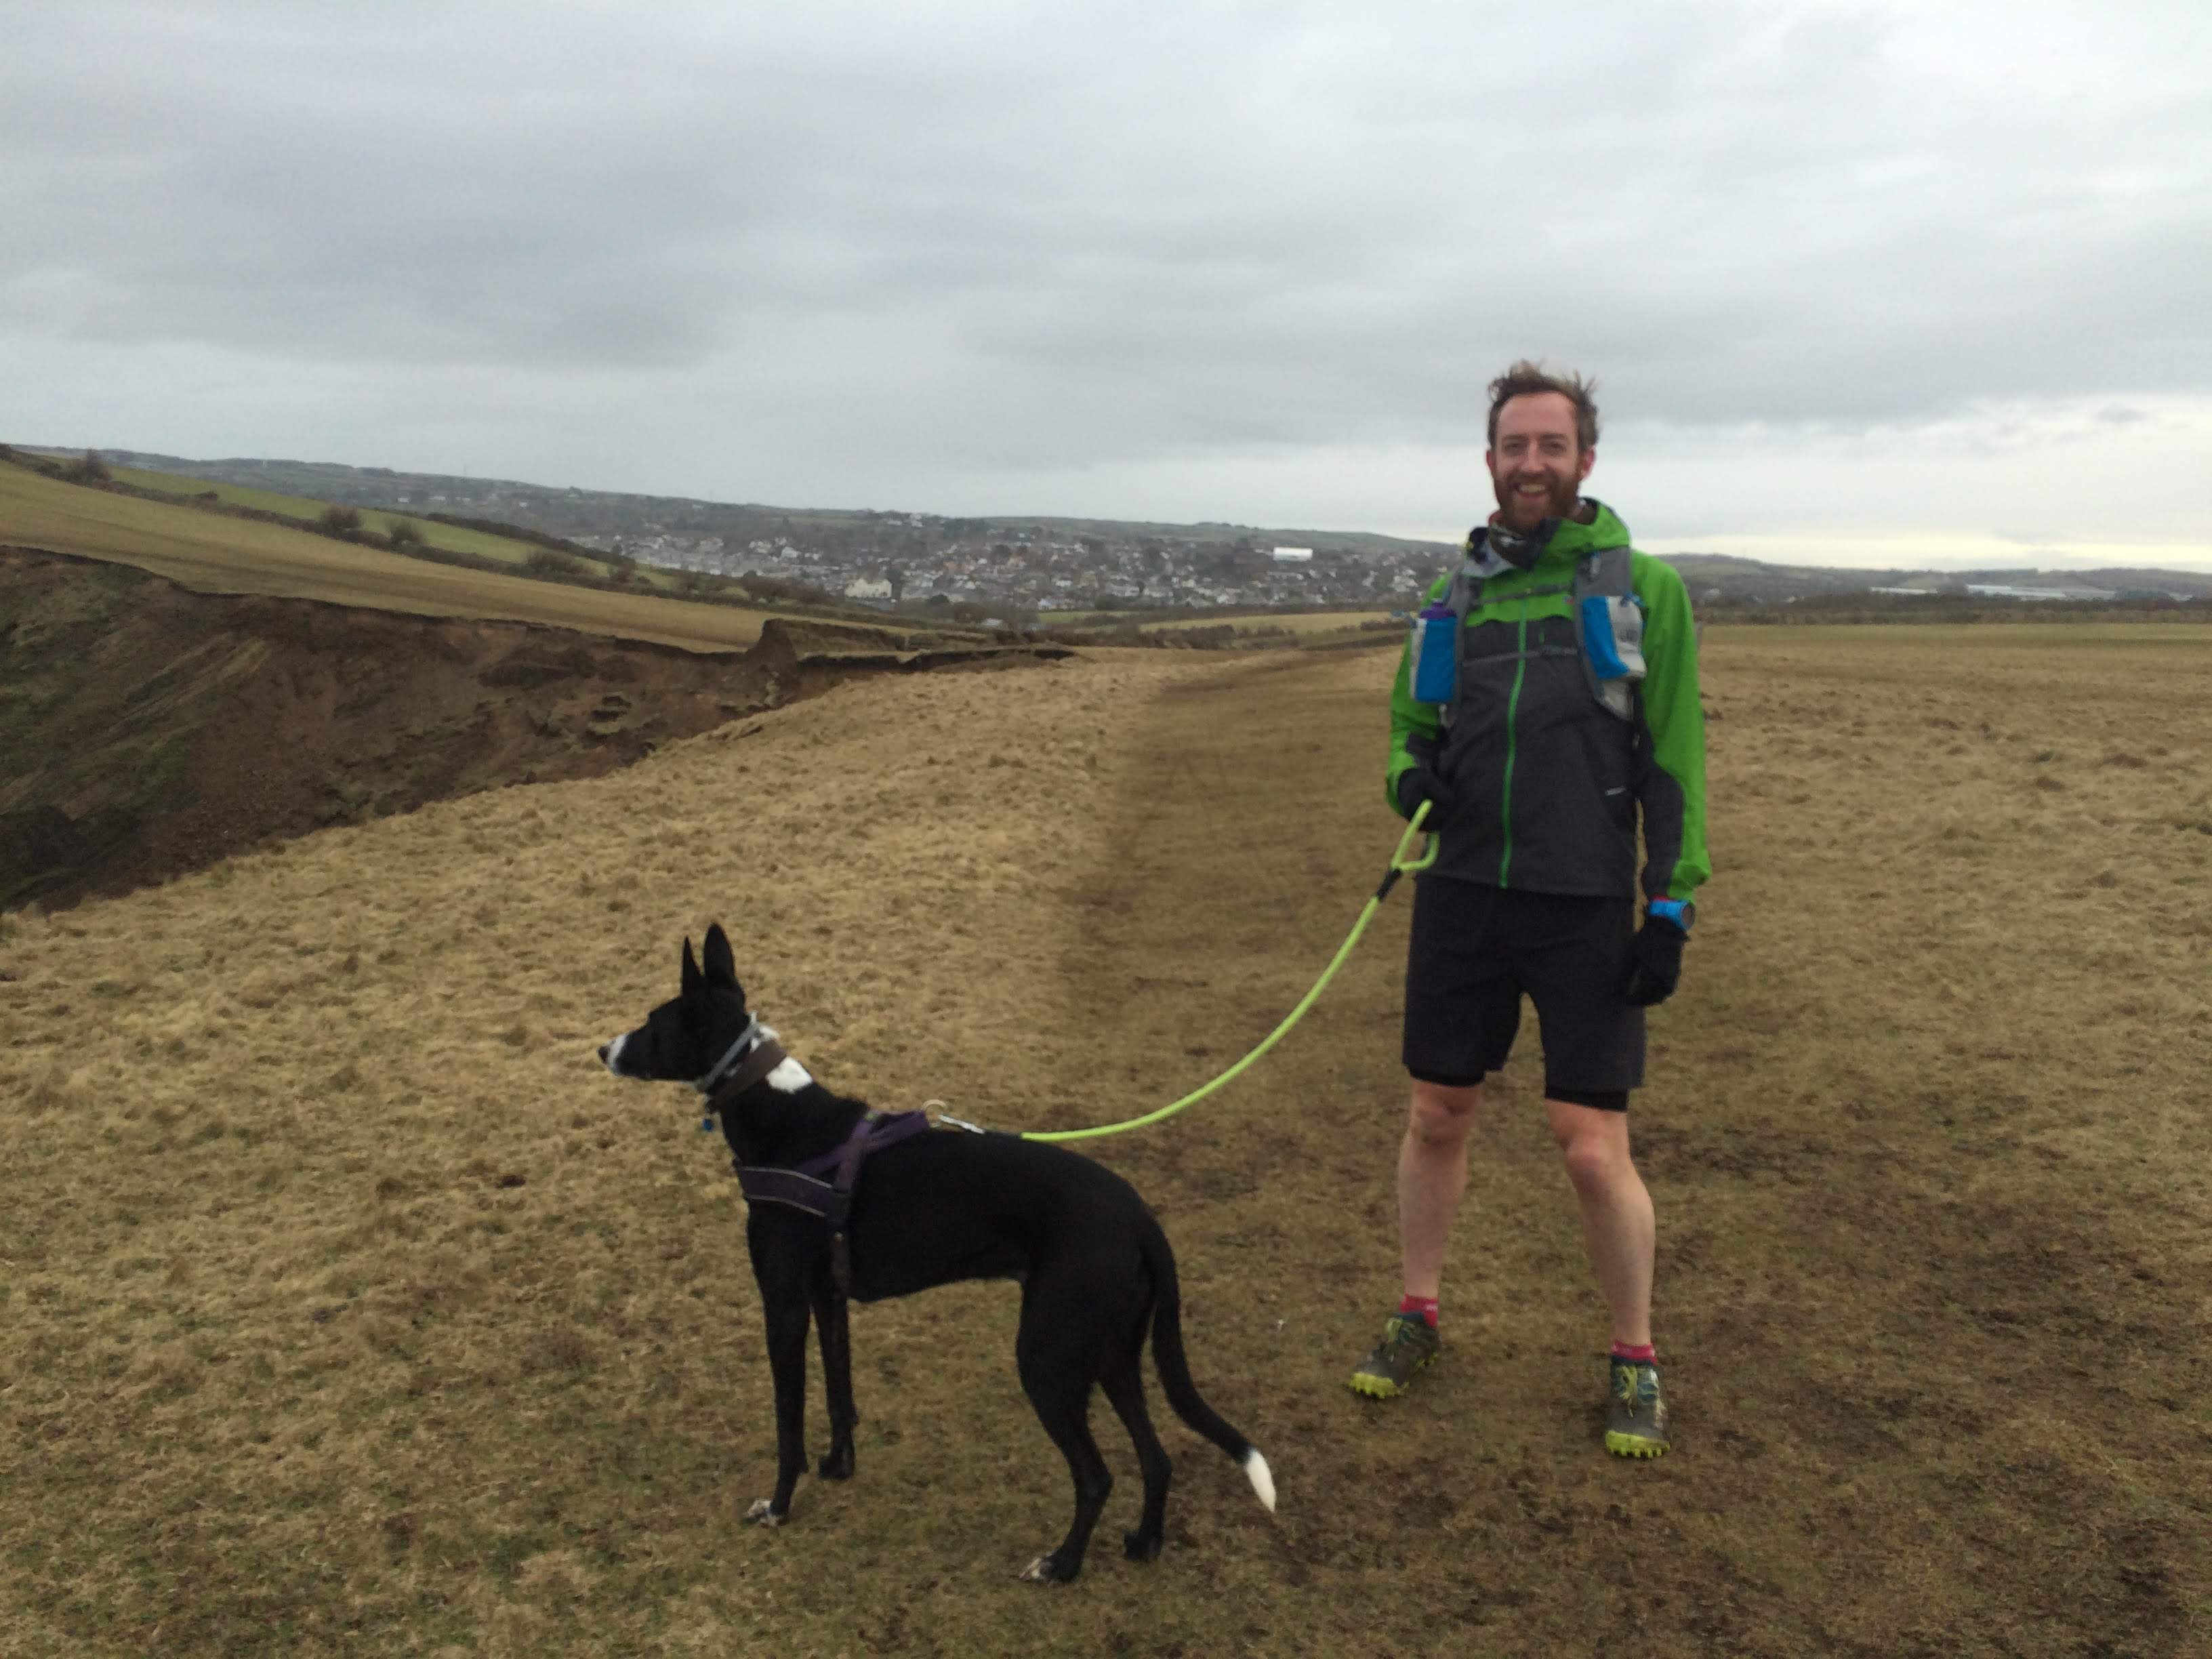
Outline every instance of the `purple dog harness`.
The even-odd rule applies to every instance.
[[[925,1110],[886,1114],[871,1109],[857,1122],[847,1140],[836,1149],[793,1167],[749,1165],[733,1159],[733,1166],[748,1204],[776,1203],[827,1221],[830,1230],[833,1282],[840,1296],[850,1295],[850,1273],[848,1232],[852,1196],[861,1164],[871,1154],[930,1128]],[[700,1088],[709,1096],[709,1114],[768,1076],[788,1057],[771,1036],[744,1046],[757,1022],[749,1022],[746,1030]],[[739,1063],[723,1075],[734,1059]]]
[[[833,1282],[840,1297],[850,1295],[851,1283],[848,1243],[848,1221],[853,1194],[862,1162],[871,1154],[930,1129],[927,1112],[918,1110],[886,1115],[871,1109],[856,1124],[849,1138],[838,1148],[792,1168],[733,1164],[749,1204],[777,1203],[824,1219],[829,1225]]]
[[[888,1115],[871,1110],[860,1120],[849,1138],[838,1148],[793,1167],[733,1164],[749,1203],[777,1203],[832,1221],[833,1230],[844,1220],[860,1164],[868,1155],[929,1128],[927,1113],[919,1110]]]

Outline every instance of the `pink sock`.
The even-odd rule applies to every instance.
[[[1611,1352],[1613,1358],[1640,1363],[1656,1363],[1656,1347],[1652,1345],[1632,1346],[1616,1341],[1612,1344]]]
[[[1437,1327],[1439,1317],[1439,1299],[1436,1297],[1423,1297],[1408,1294],[1402,1296],[1399,1310],[1401,1314],[1419,1313],[1431,1328]]]

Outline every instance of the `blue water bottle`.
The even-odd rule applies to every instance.
[[[1451,704],[1455,695],[1458,617],[1441,601],[1428,605],[1416,616],[1413,631],[1413,697],[1416,702],[1440,706]]]

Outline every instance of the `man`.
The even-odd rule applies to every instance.
[[[1667,1413],[1650,1324],[1656,1231],[1652,1203],[1632,1160],[1626,1108],[1644,1073],[1645,1007],[1672,994],[1693,915],[1691,899],[1705,878],[1703,733],[1692,622],[1686,591],[1673,569],[1629,547],[1628,531],[1606,506],[1579,493],[1595,463],[1599,424],[1589,384],[1522,362],[1491,384],[1487,458],[1498,509],[1468,537],[1464,565],[1434,585],[1424,615],[1458,627],[1442,691],[1424,675],[1418,702],[1411,646],[1395,678],[1387,789],[1394,808],[1435,834],[1437,858],[1415,886],[1402,1054],[1412,1079],[1411,1109],[1396,1169],[1405,1297],[1350,1384],[1361,1395],[1389,1399],[1439,1352],[1438,1297],[1448,1236],[1467,1183],[1467,1139],[1483,1102],[1482,1079],[1507,1060],[1526,994],[1536,1006],[1546,1068],[1545,1109],[1578,1203],[1584,1239],[1613,1322],[1607,1449],[1650,1458],[1668,1449]],[[1640,817],[1644,846],[1640,928],[1636,836]]]

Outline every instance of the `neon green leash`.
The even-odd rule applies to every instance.
[[[1096,1127],[1056,1132],[1028,1132],[1019,1138],[1042,1142],[1068,1141],[1114,1134],[1157,1123],[1204,1098],[1243,1073],[1291,1030],[1316,1001],[1352,951],[1376,911],[1402,875],[1424,871],[1434,863],[1439,846],[1435,836],[1429,836],[1426,850],[1418,860],[1408,860],[1407,852],[1430,809],[1425,800],[1416,811],[1393,854],[1385,877],[1367,902],[1351,931],[1316,981],[1285,1018],[1248,1054],[1212,1080],[1174,1103],[1133,1119]],[[966,1129],[976,1127],[948,1117],[945,1121]]]

